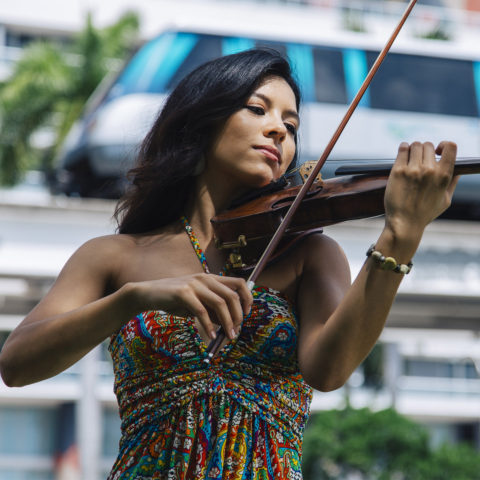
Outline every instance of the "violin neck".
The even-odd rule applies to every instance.
[[[459,158],[456,162],[454,168],[454,174],[458,175],[469,174],[473,174],[480,173],[480,158]]]
[[[389,175],[391,169],[393,165],[392,161],[386,162],[381,162],[370,164],[344,165],[338,168],[335,172],[336,175],[376,175],[380,176]],[[458,158],[454,167],[454,175],[475,174],[480,173],[480,158]]]

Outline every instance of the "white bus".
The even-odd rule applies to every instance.
[[[300,133],[300,160],[311,160],[319,157],[385,41],[365,33],[334,34],[333,30],[317,34],[310,42],[305,40],[314,33],[283,36],[231,33],[175,29],[165,31],[143,45],[114,80],[95,94],[83,117],[70,134],[58,163],[57,188],[70,195],[117,196],[124,186],[126,170],[132,165],[136,147],[147,131],[165,96],[186,73],[207,60],[223,55],[254,47],[264,46],[276,49],[289,58],[301,86],[304,100]],[[445,138],[457,142],[460,156],[478,156],[480,152],[480,49],[460,47],[453,42],[399,37],[399,42],[385,60],[331,155],[323,171],[324,178],[331,176],[337,164],[346,160],[393,158],[400,141],[428,140],[437,143]],[[455,207],[465,209],[465,216],[480,215],[480,177],[473,175],[462,179],[455,198]]]

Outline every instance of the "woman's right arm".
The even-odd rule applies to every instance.
[[[52,289],[9,336],[0,354],[0,372],[5,383],[9,386],[22,386],[54,376],[74,364],[92,349],[118,330],[139,312],[150,310],[163,310],[176,315],[192,315],[197,317],[205,330],[213,337],[217,327],[214,323],[221,325],[231,339],[235,336],[245,314],[249,312],[253,300],[244,280],[239,278],[201,274],[125,284],[112,293],[107,294],[119,262],[130,250],[118,236],[108,236],[91,240],[78,249],[62,270]]]
[[[135,314],[130,297],[131,288],[127,285],[109,295],[105,295],[112,272],[112,264],[117,242],[113,241],[111,236],[91,240],[78,249],[65,265],[51,290],[9,336],[0,355],[0,372],[5,383],[10,386],[21,386],[48,378],[57,374],[69,367],[118,329]]]

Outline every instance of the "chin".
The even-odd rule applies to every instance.
[[[245,179],[248,184],[249,184],[249,188],[260,188],[264,187],[280,178],[281,175],[276,175],[271,170],[267,171],[263,170],[256,174],[252,174],[248,175]]]
[[[256,179],[256,181],[249,182],[248,185],[244,185],[249,189],[259,189],[265,187],[271,183],[275,180],[273,177],[271,177],[267,179]]]

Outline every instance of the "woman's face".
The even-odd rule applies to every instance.
[[[217,182],[239,189],[262,187],[284,174],[296,152],[295,136],[299,123],[295,96],[291,88],[285,80],[279,77],[269,77],[257,88],[247,100],[243,108],[236,112],[227,120],[206,156],[206,174],[212,174]]]

